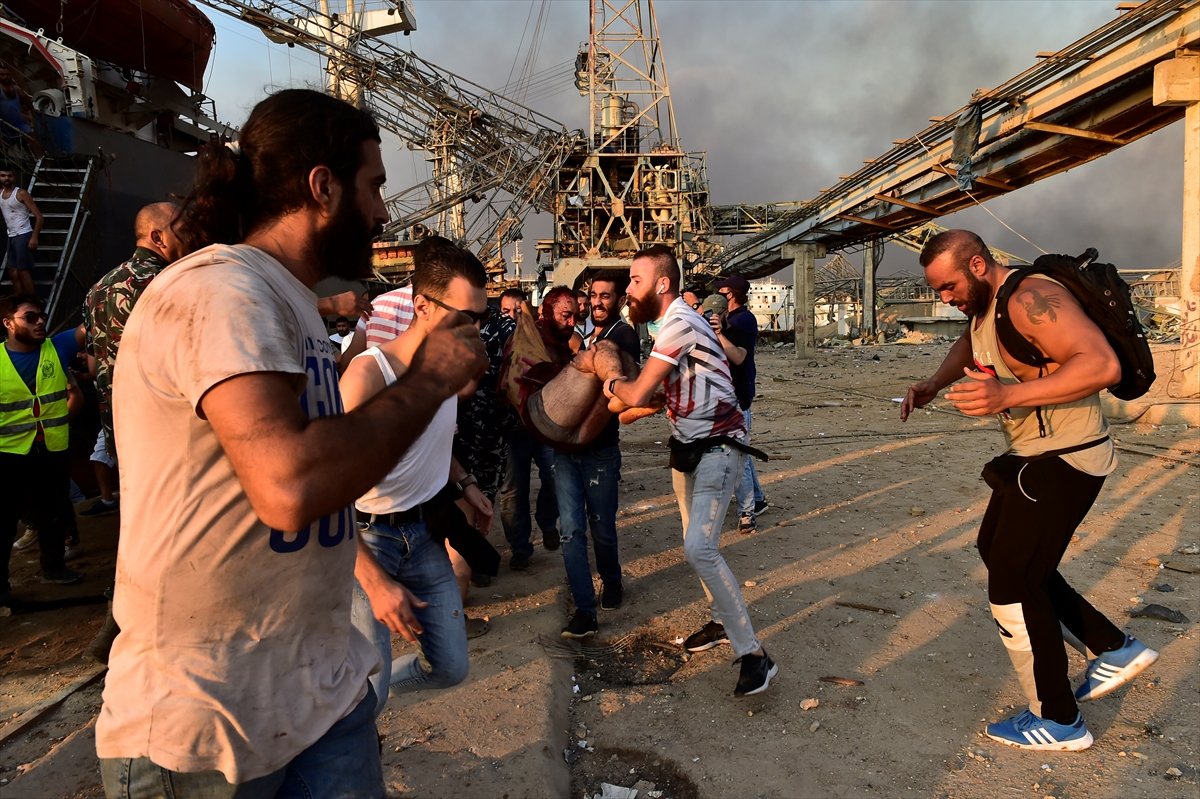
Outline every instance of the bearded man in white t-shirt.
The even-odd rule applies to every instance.
[[[362,278],[370,273],[372,238],[387,217],[380,192],[385,179],[377,125],[365,112],[319,92],[286,89],[256,105],[235,146],[210,145],[198,158],[197,180],[174,229],[193,252],[162,272],[146,289],[128,320],[115,368],[113,407],[116,437],[121,443],[122,520],[113,613],[121,629],[112,649],[96,737],[105,791],[111,797],[159,797],[167,784],[175,796],[383,797],[384,790],[368,675],[379,659],[372,646],[351,624],[353,573],[358,548],[350,503],[379,481],[419,436],[440,407],[487,366],[477,331],[465,315],[449,314],[424,340],[401,379],[350,414],[342,414],[335,359],[311,286],[324,277]]]
[[[604,385],[605,394],[632,407],[648,405],[656,390],[665,386],[667,413],[671,426],[672,480],[684,527],[684,555],[699,577],[710,606],[712,620],[685,640],[684,648],[697,653],[724,643],[731,644],[741,668],[734,694],[739,697],[764,692],[779,669],[757,640],[739,584],[719,550],[722,520],[749,453],[762,455],[746,445],[748,434],[731,379],[728,360],[709,323],[679,296],[681,273],[672,250],[656,244],[635,254],[630,269],[630,282],[626,293],[631,325],[659,321],[659,331],[652,350],[637,380],[613,378]]]

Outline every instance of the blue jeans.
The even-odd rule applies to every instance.
[[[385,796],[379,752],[379,741],[373,714],[375,698],[370,691],[353,710],[283,768],[268,775],[235,785],[229,783],[220,771],[174,772],[155,765],[149,758],[107,758],[99,760],[105,795],[110,799],[158,799],[165,796],[181,799],[379,799]]]
[[[381,657],[381,669],[369,677],[377,698],[376,715],[382,712],[390,691],[401,692],[446,688],[457,684],[466,678],[469,666],[467,640],[461,595],[444,545],[431,537],[423,521],[397,526],[376,523],[359,525],[359,535],[385,571],[428,607],[412,609],[424,630],[418,637],[421,652],[428,664],[428,670],[421,662],[421,657],[415,653],[392,659],[391,631],[374,617],[367,595],[356,582],[352,610],[352,621],[355,627],[374,643]]]
[[[558,512],[553,474],[554,451],[523,428],[506,433],[509,449],[500,496],[500,515],[506,538],[514,555],[532,555],[530,509],[531,471],[533,463],[537,464],[541,486],[537,499],[535,515],[538,526],[542,533],[557,530]]]
[[[569,588],[577,611],[596,615],[596,597],[588,558],[587,533],[590,526],[597,570],[604,584],[620,584],[621,580],[616,524],[621,457],[619,446],[614,445],[576,454],[555,453],[553,467],[560,526],[560,538]]]
[[[735,486],[735,502],[739,510],[739,517],[748,517],[753,521],[755,517],[754,509],[755,504],[764,500],[765,496],[758,479],[755,462],[755,458],[747,456],[741,479]],[[751,429],[751,410],[748,408],[743,410],[743,414],[748,434]]]
[[[759,646],[739,584],[719,550],[722,522],[737,480],[743,473],[745,454],[729,445],[721,445],[705,453],[694,471],[689,474],[672,469],[672,483],[680,509],[684,533],[684,556],[697,574],[708,599],[713,620],[723,625],[734,652],[737,657],[755,652]]]

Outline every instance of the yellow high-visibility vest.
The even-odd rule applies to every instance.
[[[39,427],[43,430],[45,446],[50,451],[66,451],[68,444],[68,377],[63,368],[58,353],[50,339],[46,339],[41,346],[36,379],[36,394],[31,392],[20,375],[7,352],[0,356],[0,452],[25,454],[30,451]]]

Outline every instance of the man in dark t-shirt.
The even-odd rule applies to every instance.
[[[711,316],[709,320],[728,359],[735,393],[744,416],[747,432],[751,430],[751,406],[756,390],[755,348],[758,335],[758,326],[756,318],[746,305],[750,284],[746,278],[734,275],[717,283],[717,291],[727,298],[728,310],[727,314]],[[739,532],[753,533],[756,528],[756,516],[767,508],[768,504],[759,482],[753,457],[747,458],[744,472],[735,489],[735,502],[739,511]]]
[[[595,634],[598,629],[596,598],[587,551],[587,534],[590,526],[597,570],[602,582],[600,608],[611,611],[621,606],[623,594],[616,530],[616,517],[621,460],[619,445],[619,419],[614,415],[600,434],[581,451],[572,453],[555,451],[553,468],[559,514],[560,537],[568,583],[576,610],[561,634],[565,638],[584,638]],[[605,271],[593,278],[589,295],[593,328],[584,342],[585,349],[602,340],[610,341],[637,361],[640,355],[640,342],[636,331],[619,317],[629,280],[625,273]]]

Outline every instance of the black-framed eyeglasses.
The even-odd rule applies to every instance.
[[[26,312],[28,313],[17,315],[28,324],[36,324],[40,321],[44,322],[49,320],[48,314],[43,312]]]
[[[428,300],[441,308],[451,312],[461,313],[467,316],[476,324],[481,324],[489,318],[491,314],[490,308],[482,312],[455,308],[434,297],[427,295],[422,295]]]

